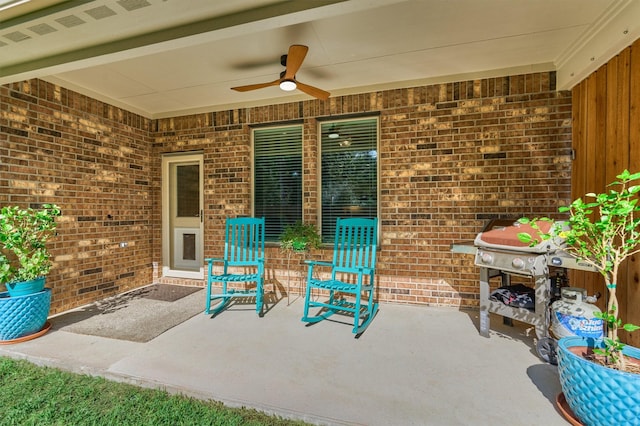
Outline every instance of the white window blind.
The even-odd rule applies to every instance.
[[[254,168],[254,217],[265,217],[265,241],[277,241],[286,226],[302,219],[302,125],[254,129],[253,134]]]

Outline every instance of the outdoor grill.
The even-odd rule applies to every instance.
[[[538,339],[548,338],[549,334],[549,304],[552,297],[550,267],[595,271],[592,267],[570,256],[561,249],[564,242],[558,235],[533,246],[520,242],[517,236],[519,232],[526,232],[534,236],[538,234],[528,225],[519,223],[515,220],[496,219],[489,222],[482,232],[477,235],[473,243],[456,243],[452,245],[452,252],[474,254],[474,264],[480,267],[480,334],[485,337],[489,337],[490,323],[490,313],[500,314],[503,318],[514,319],[534,326]],[[529,277],[533,282],[533,307],[519,307],[506,304],[491,297],[490,288],[490,279],[500,277],[502,288],[511,286],[511,276]],[[553,222],[540,221],[538,225],[545,234],[553,229]]]

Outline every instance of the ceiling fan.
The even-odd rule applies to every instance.
[[[299,69],[308,51],[308,47],[303,45],[291,45],[287,54],[281,57],[281,64],[285,67],[285,71],[280,73],[280,78],[270,82],[247,85],[243,86],[233,87],[230,89],[242,92],[249,91],[277,85],[284,91],[294,91],[296,88],[305,93],[319,99],[324,100],[328,99],[330,93],[323,90],[300,82],[296,80],[295,75]]]

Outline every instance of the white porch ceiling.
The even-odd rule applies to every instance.
[[[276,80],[283,69],[279,60],[291,44],[309,45],[309,52],[297,76],[300,81],[327,90],[334,96],[449,81],[556,69],[559,89],[569,89],[640,36],[640,0],[185,0],[34,0],[0,12],[0,85],[37,77],[151,118],[312,99],[301,92],[282,92],[277,86],[244,93],[232,91],[230,87]]]

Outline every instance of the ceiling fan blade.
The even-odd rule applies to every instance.
[[[281,80],[279,79],[271,82],[254,84],[242,86],[234,87],[230,88],[237,91],[242,92],[244,92],[259,89],[267,87],[274,86],[279,84]]]
[[[303,61],[308,51],[308,47],[303,45],[291,45],[288,52],[287,56],[286,69],[285,74],[283,78],[286,79],[293,80]]]
[[[318,88],[296,81],[297,87],[300,91],[319,99],[324,100],[328,100],[330,93]]]

